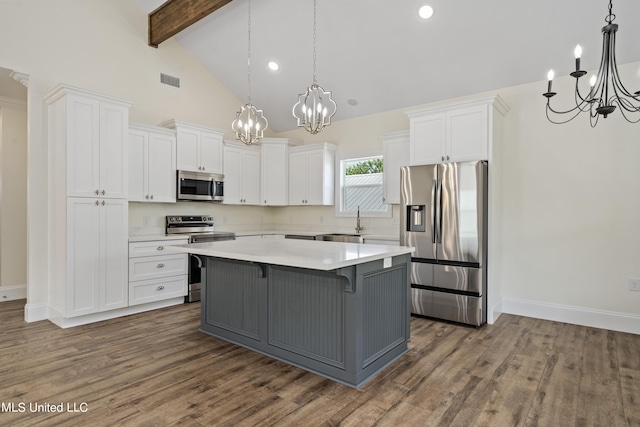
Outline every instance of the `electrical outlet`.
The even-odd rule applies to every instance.
[[[640,279],[629,279],[628,286],[629,290],[632,291],[636,291],[640,292]]]
[[[150,224],[150,217],[148,216],[143,216],[143,226],[148,227]]]
[[[400,220],[399,218],[395,218],[395,216],[392,220],[392,222],[394,225],[398,225],[400,224]]]

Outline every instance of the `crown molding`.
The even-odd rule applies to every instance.
[[[11,98],[0,96],[0,108],[6,108],[10,109],[26,111],[27,109],[27,104],[26,100]]]
[[[30,76],[26,74],[14,71],[10,73],[10,77],[22,84],[23,86],[28,87],[29,79]]]

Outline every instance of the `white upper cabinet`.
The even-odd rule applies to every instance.
[[[327,143],[318,143],[289,148],[289,205],[334,205],[334,178],[336,145]]]
[[[176,202],[176,142],[175,131],[160,127],[137,124],[130,124],[129,139],[129,200],[145,202]]]
[[[128,186],[127,176],[128,172],[127,162],[128,154],[127,140],[128,136],[128,112],[130,104],[125,101],[64,85],[58,85],[45,99],[49,105],[52,134],[50,136],[59,146],[60,150],[55,150],[56,157],[64,154],[64,158],[56,158],[56,167],[66,166],[64,171],[66,184],[66,195],[77,197],[127,198]]]
[[[223,140],[224,132],[222,131],[193,124],[173,120],[169,120],[160,124],[160,126],[171,128],[176,130],[177,147],[177,169],[187,171],[223,174]]]
[[[475,160],[487,160],[489,156],[489,143],[492,136],[492,130],[491,126],[494,110],[504,115],[507,111],[506,106],[498,96],[464,100],[456,103],[439,105],[407,113],[410,119],[410,141],[409,148],[410,164],[414,165]]]
[[[392,132],[381,135],[383,143],[383,202],[389,204],[400,204],[400,167],[409,165],[409,131],[400,131],[398,132]]]
[[[225,177],[224,190],[224,204],[243,204],[256,205],[260,204],[260,168],[261,164],[260,155],[260,149],[256,147],[250,147],[243,144],[227,141],[224,145],[224,173]]]
[[[261,204],[271,206],[286,206],[289,202],[289,148],[301,145],[300,142],[285,138],[262,138],[260,142],[261,152]]]

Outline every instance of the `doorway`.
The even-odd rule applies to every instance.
[[[27,245],[27,87],[12,77],[12,70],[0,67],[0,302],[9,300],[27,298],[27,264],[28,260]]]

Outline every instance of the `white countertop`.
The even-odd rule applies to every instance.
[[[154,234],[150,235],[129,235],[129,242],[134,242],[157,241],[161,241],[182,240],[189,240],[189,235],[185,234],[180,235],[180,234],[167,235],[165,234]]]
[[[239,240],[199,243],[175,246],[166,246],[167,249],[200,255],[286,266],[328,271],[340,268],[405,254],[413,252],[415,248],[399,246],[375,245],[306,240],[284,239],[253,239],[251,240]]]

